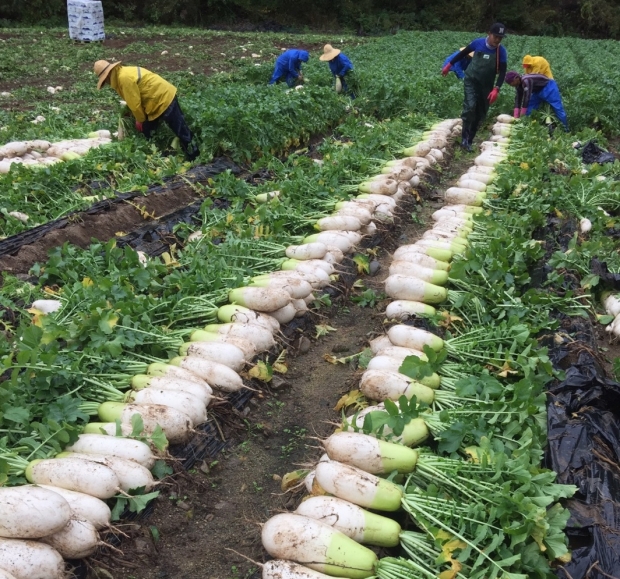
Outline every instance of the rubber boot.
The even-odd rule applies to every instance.
[[[472,150],[469,138],[469,130],[463,127],[462,131],[462,135],[461,148],[467,151],[467,152],[471,152]]]

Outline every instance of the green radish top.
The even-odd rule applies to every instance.
[[[202,330],[196,330],[190,334],[189,338],[190,342],[211,342],[217,340],[217,334],[213,332]]]
[[[295,269],[295,267],[301,263],[301,261],[296,259],[287,259],[283,261],[281,265],[281,269],[286,271]]]
[[[163,376],[167,375],[167,372],[169,364],[159,362],[155,362],[150,364],[147,369],[147,374],[153,376]]]
[[[246,313],[254,311],[239,305],[227,304],[220,307],[217,311],[217,315],[218,319],[222,322],[231,322],[234,315],[239,312],[243,312]]]
[[[98,408],[98,415],[101,420],[105,422],[114,422],[118,419],[121,419],[123,410],[125,409],[126,405],[125,403],[115,402],[105,402],[100,404]]]
[[[131,381],[131,385],[134,389],[139,390],[143,389],[149,386],[154,376],[150,376],[143,374],[139,374],[134,376],[133,376]]]
[[[174,358],[172,358],[169,362],[169,364],[174,366],[181,367],[183,362],[186,358],[185,356],[178,356]],[[190,338],[191,340],[191,335]]]
[[[317,242],[318,240],[318,235],[320,234],[313,234],[306,237],[302,240],[302,243],[310,243]]]
[[[218,333],[219,328],[223,328],[227,325],[223,323],[219,324],[210,324],[206,325],[203,329],[204,331],[214,333]]]
[[[83,432],[84,433],[100,434],[105,433],[102,428],[108,423],[100,422],[90,422],[85,425]]]
[[[44,459],[36,459],[31,461],[28,465],[25,470],[25,476],[28,481],[28,482],[33,483],[33,470],[34,466],[35,466],[43,460]]]

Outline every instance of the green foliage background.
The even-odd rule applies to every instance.
[[[496,0],[455,0],[440,2],[428,0],[304,0],[292,3],[286,0],[136,0],[102,0],[106,19],[120,19],[126,23],[163,24],[179,24],[205,26],[241,26],[247,29],[287,30],[291,31],[313,29],[354,31],[360,34],[376,34],[403,30],[469,30],[484,31],[495,19],[504,22],[510,30],[522,34],[555,36],[572,35],[594,38],[620,38],[620,11],[615,0],[513,0],[507,3]],[[0,0],[0,19],[4,25],[27,24],[47,22],[58,24],[66,18],[66,0]]]

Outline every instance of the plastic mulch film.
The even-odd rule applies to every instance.
[[[603,368],[598,359],[589,321],[578,318],[564,318],[562,322],[562,332],[554,336],[572,336],[550,350],[550,357],[556,367],[565,371],[565,379],[552,385],[548,391],[548,441],[547,458],[549,465],[558,475],[558,483],[576,485],[579,491],[565,503],[571,514],[566,530],[572,552],[572,560],[556,570],[560,579],[607,579],[620,577],[620,384],[606,378]]]
[[[117,204],[138,197],[143,197],[146,193],[139,192],[122,193],[113,191],[114,197],[100,201],[83,211],[78,211],[69,213],[63,217],[30,229],[0,241],[0,256],[13,255],[23,246],[32,244],[52,231],[67,226],[76,215],[83,214],[90,215],[102,213],[109,210]],[[211,164],[194,167],[183,175],[175,175],[164,179],[164,185],[152,186],[147,190],[146,194],[154,194],[163,193],[187,185],[188,182],[192,183],[203,182],[227,170],[231,170],[235,175],[241,171],[237,165],[225,159],[215,159]],[[99,187],[100,183],[96,183],[98,191],[105,191],[106,187]]]
[[[581,147],[580,152],[583,162],[587,164],[591,164],[596,163],[600,164],[609,163],[614,163],[616,159],[615,155],[613,153],[606,151],[598,146],[595,139],[589,141]]]

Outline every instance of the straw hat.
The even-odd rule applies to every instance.
[[[334,48],[329,44],[324,45],[324,54],[319,57],[319,60],[324,61],[330,61],[341,53],[341,50]]]
[[[111,63],[105,60],[97,60],[94,65],[94,73],[98,76],[98,80],[97,89],[100,89],[112,70],[117,66],[121,64],[121,61]]]

